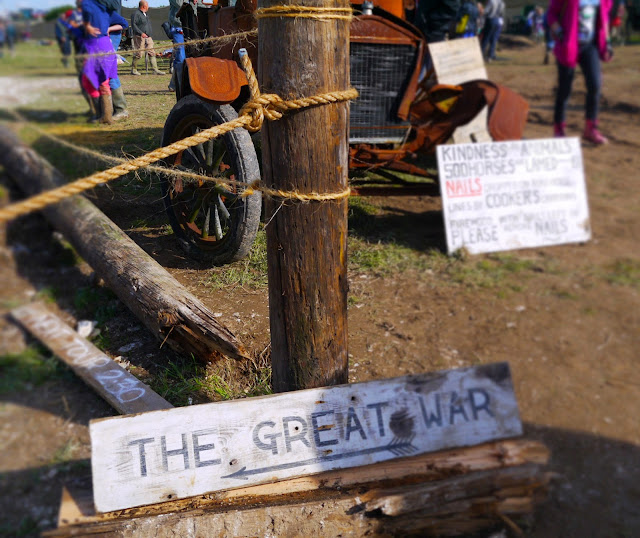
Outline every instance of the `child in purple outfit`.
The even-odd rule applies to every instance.
[[[82,76],[83,86],[89,95],[94,99],[99,96],[100,105],[102,112],[100,123],[111,123],[113,106],[109,81],[113,78],[117,78],[117,59],[110,39],[108,34],[110,13],[104,3],[97,0],[82,0],[82,7],[83,19],[85,27],[85,35],[84,46],[87,54],[97,54],[88,58],[84,64]],[[114,54],[102,55],[110,52]]]

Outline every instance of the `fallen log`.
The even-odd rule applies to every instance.
[[[234,359],[246,358],[247,354],[233,333],[218,322],[208,308],[180,284],[92,203],[82,196],[75,195],[41,211],[48,221],[66,237],[80,255],[96,272],[119,298],[158,339],[180,354],[192,355],[205,363],[223,354]],[[0,162],[6,172],[28,196],[65,184],[64,177],[49,163],[32,149],[24,144],[8,128],[0,127]]]

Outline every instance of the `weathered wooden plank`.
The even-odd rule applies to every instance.
[[[523,439],[500,441],[474,446],[431,453],[388,461],[361,467],[345,469],[280,481],[276,483],[250,486],[179,500],[101,514],[96,514],[91,488],[74,487],[73,491],[63,490],[58,526],[83,525],[106,522],[118,518],[131,518],[164,514],[189,510],[209,510],[222,506],[229,510],[258,504],[281,503],[285,498],[289,500],[318,493],[314,498],[321,498],[325,494],[334,491],[345,491],[356,488],[359,494],[363,487],[380,489],[407,484],[431,482],[445,478],[496,469],[532,464],[543,466],[548,463],[549,451],[541,442]]]
[[[441,513],[451,503],[476,498],[499,497],[511,496],[526,498],[529,492],[538,487],[546,487],[550,479],[550,475],[541,472],[538,465],[524,465],[506,469],[490,470],[459,476],[436,482],[386,490],[373,490],[360,497],[368,510],[381,510],[384,515],[397,516],[421,510],[423,515],[429,514],[434,515]],[[456,511],[465,511],[455,507]]]
[[[463,464],[455,468],[448,467],[449,475],[422,485],[408,482],[412,477],[404,477],[401,487],[390,490],[366,490],[371,486],[362,484],[349,488],[318,488],[308,496],[287,494],[286,503],[277,497],[249,498],[242,503],[213,502],[204,497],[185,503],[169,503],[87,517],[88,503],[78,502],[70,492],[65,492],[60,527],[44,536],[68,536],[107,533],[111,536],[173,536],[187,533],[199,536],[307,536],[311,535],[332,537],[337,535],[360,536],[401,536],[413,531],[425,536],[467,535],[502,522],[504,515],[515,518],[531,514],[536,504],[546,493],[550,476],[539,464],[504,468],[499,466],[489,471],[475,472],[465,469]]]
[[[153,410],[170,409],[172,405],[102,352],[89,341],[81,337],[55,314],[51,312],[41,303],[33,303],[10,311],[11,315],[42,342],[115,409],[122,414],[140,413]]]
[[[214,403],[124,417],[91,421],[92,462],[95,503],[98,511],[110,511],[239,487],[363,465],[454,447],[475,445],[492,440],[520,435],[522,430],[507,363],[498,363],[470,368],[335,387],[313,389],[239,401]]]

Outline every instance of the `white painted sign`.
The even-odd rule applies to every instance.
[[[587,241],[592,237],[580,142],[577,138],[544,139],[457,145],[442,145],[437,148],[438,165],[448,250],[449,254],[465,247],[471,254]]]
[[[103,398],[119,412],[125,414],[161,409],[167,409],[173,406],[88,341],[80,336],[62,320],[40,303],[33,303],[13,310],[10,314],[40,340]]]
[[[490,440],[521,435],[522,429],[507,362],[470,368],[356,384],[306,390],[264,397],[208,404],[91,421],[90,426],[94,496],[97,511],[110,511],[197,495],[205,493],[368,464],[447,448],[479,444]]]
[[[478,38],[469,38],[448,40],[434,43],[428,45],[438,83],[443,84],[456,85],[465,82],[478,79],[484,80],[488,78]],[[486,105],[470,122],[457,128],[452,135],[454,143],[479,142],[488,142],[492,140],[487,128],[488,110]]]

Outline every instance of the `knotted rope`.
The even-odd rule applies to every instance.
[[[252,130],[260,130],[265,117],[273,121],[281,118],[284,113],[312,106],[329,104],[355,99],[359,93],[354,89],[326,93],[310,97],[287,101],[274,94],[260,95],[256,77],[247,54],[241,56],[242,65],[246,72],[252,97],[248,103],[241,109],[239,117],[223,124],[215,126],[134,159],[129,160],[107,170],[99,172],[0,209],[0,223],[4,222],[25,214],[45,208],[66,198],[93,188],[150,165],[187,149],[223,135],[237,128],[243,127]],[[248,196],[259,190],[266,196],[297,200],[302,202],[335,200],[349,196],[350,189],[337,193],[311,193],[305,194],[261,187],[260,180],[255,180],[240,196]]]

